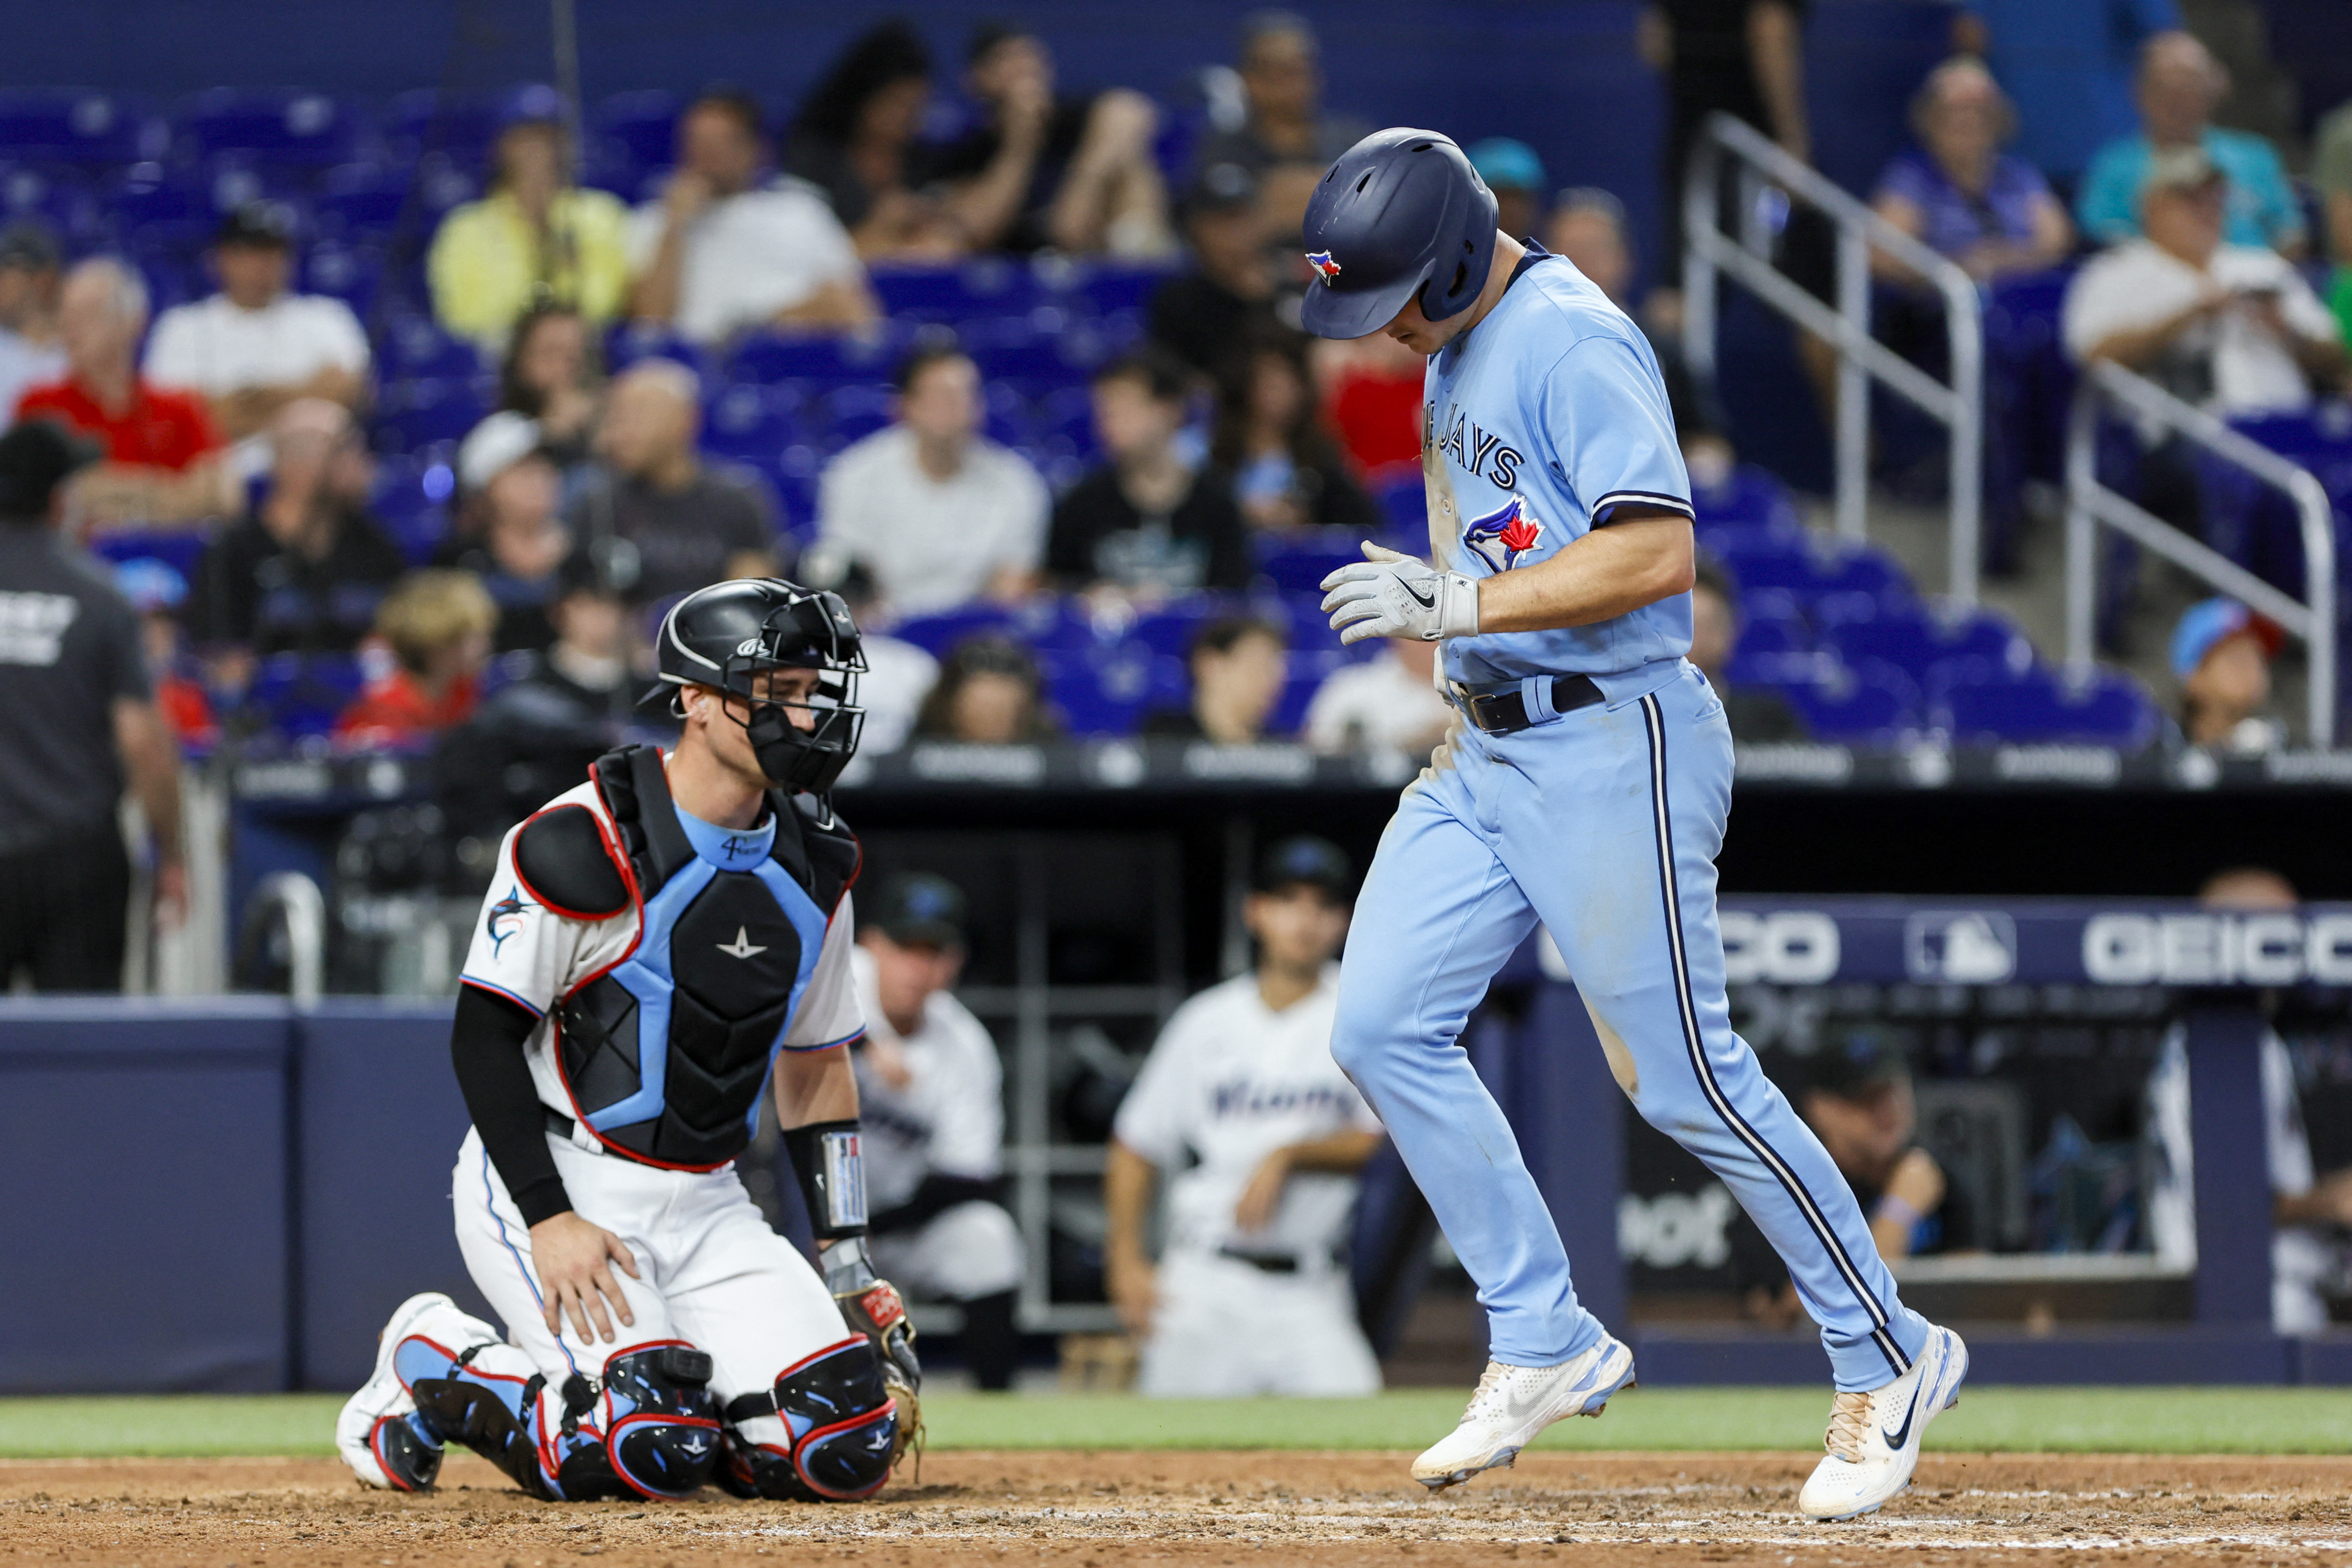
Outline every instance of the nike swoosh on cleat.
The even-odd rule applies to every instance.
[[[1399,578],[1399,584],[1408,595],[1424,608],[1433,607],[1434,600],[1433,595],[1425,595],[1419,591],[1410,583]]]
[[[1904,1421],[1896,1431],[1889,1433],[1882,1429],[1881,1434],[1891,1448],[1900,1451],[1905,1445],[1917,1412],[1919,1403],[1920,1386],[1915,1386],[1914,1393]],[[1921,1385],[1927,1381],[1923,1375]]]

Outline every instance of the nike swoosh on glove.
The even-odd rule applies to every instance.
[[[1405,637],[1426,641],[1478,633],[1478,590],[1476,581],[1458,573],[1438,571],[1419,559],[1364,541],[1365,562],[1344,566],[1328,574],[1319,585],[1328,592],[1321,607],[1346,645],[1371,637]]]

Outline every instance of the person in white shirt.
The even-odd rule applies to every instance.
[[[2224,416],[2301,411],[2312,403],[2312,380],[2333,384],[2343,376],[2347,358],[2334,319],[2288,259],[2273,250],[2222,242],[2227,178],[2200,147],[2162,151],[2151,158],[2140,195],[2143,237],[2124,242],[2090,261],[2068,286],[2061,327],[2067,350],[2080,363],[2111,361],[2152,379],[2186,401]]]
[[[712,92],[690,104],[679,121],[678,162],[661,199],[640,206],[629,221],[628,251],[634,274],[629,313],[638,321],[667,324],[692,342],[712,344],[764,326],[845,331],[872,324],[881,314],[852,242],[819,191],[795,179],[760,181],[768,155],[756,103],[740,95]]]
[[[1024,458],[980,435],[982,409],[979,372],[971,358],[950,345],[936,344],[917,349],[898,370],[894,424],[843,449],[824,470],[820,486],[818,530],[821,545],[861,563],[873,574],[887,615],[903,617],[951,609],[982,599],[1009,604],[1035,590],[1052,502],[1043,479]]]
[[[1275,845],[1262,865],[1242,916],[1259,945],[1256,969],[1195,995],[1171,1017],[1116,1117],[1105,1174],[1107,1287],[1123,1321],[1142,1342],[1138,1388],[1157,1396],[1360,1395],[1379,1391],[1381,1370],[1358,1322],[1342,1254],[1355,1204],[1358,1174],[1382,1138],[1378,1122],[1329,1053],[1340,949],[1355,879],[1344,854],[1324,840],[1300,837]],[[1155,1266],[1144,1245],[1152,1190],[1166,1174],[1165,1244]]]
[[[365,394],[371,358],[366,334],[348,306],[337,299],[290,292],[290,234],[283,212],[269,203],[251,201],[227,215],[210,252],[221,291],[201,301],[167,310],[157,318],[143,363],[149,381],[201,394],[225,436],[239,441],[264,432],[280,408],[301,398],[320,398],[354,408]]]
[[[982,1390],[1008,1389],[1019,1357],[1014,1300],[1025,1262],[1022,1237],[999,1197],[1003,1124],[1001,1067],[994,1040],[951,991],[964,962],[964,897],[955,885],[936,875],[916,874],[888,881],[861,925],[852,964],[868,1032],[853,1058],[859,1089],[869,1213],[868,1246],[877,1266],[919,1296],[956,1301],[964,1312],[961,1346],[975,1381]]]
[[[1393,757],[1418,764],[1444,738],[1456,711],[1439,691],[1434,679],[1435,644],[1411,639],[1388,638],[1379,658],[1335,669],[1318,689],[1308,706],[1304,724],[1306,743],[1319,754]]]
[[[63,378],[67,366],[57,322],[62,259],[57,241],[45,226],[30,220],[17,220],[0,231],[0,432],[13,423],[16,401],[27,388]]]

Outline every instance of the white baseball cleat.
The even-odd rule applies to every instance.
[[[1599,1416],[1609,1397],[1633,1382],[1633,1352],[1620,1342],[1605,1336],[1598,1344],[1566,1363],[1549,1367],[1522,1367],[1490,1361],[1455,1431],[1420,1456],[1412,1465],[1412,1477],[1434,1491],[1462,1482],[1483,1469],[1511,1467],[1517,1453],[1545,1427],[1570,1415]]]
[[[1909,1486],[1917,1462],[1924,1431],[1935,1416],[1956,1403],[1969,1363],[1967,1349],[1960,1337],[1948,1329],[1931,1325],[1925,1346],[1906,1373],[1875,1391],[1838,1393],[1825,1440],[1826,1454],[1800,1493],[1799,1507],[1804,1514],[1820,1521],[1843,1521],[1873,1512]]]
[[[375,1488],[413,1491],[430,1490],[436,1477],[441,1455],[439,1440],[416,1419],[415,1402],[394,1366],[398,1346],[414,1334],[436,1331],[456,1342],[447,1348],[459,1351],[485,1337],[498,1338],[487,1326],[463,1313],[446,1295],[432,1291],[410,1298],[397,1308],[381,1334],[373,1374],[343,1406],[337,1422],[336,1441],[340,1455],[362,1483]]]

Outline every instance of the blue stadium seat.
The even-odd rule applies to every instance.
[[[369,319],[380,295],[387,271],[383,255],[373,247],[332,241],[311,245],[301,256],[297,286],[299,291],[332,297],[347,304],[362,321]]]
[[[484,167],[498,133],[501,103],[496,96],[447,94],[427,88],[402,92],[393,99],[385,127],[388,140],[404,157],[411,159],[436,151]]]
[[[429,317],[418,312],[404,312],[393,317],[384,327],[378,348],[382,372],[387,380],[470,378],[482,374],[487,368],[479,350],[472,342],[448,335]]]
[[[439,441],[460,441],[488,411],[475,381],[462,378],[433,378],[390,382],[381,391],[373,420],[376,450],[385,453],[410,452]]]
[[[1786,532],[1801,528],[1801,520],[1788,488],[1774,475],[1753,464],[1738,464],[1721,486],[1707,489],[1694,489],[1694,505],[1699,527],[1758,527]]]
[[[622,92],[603,100],[590,115],[589,134],[608,154],[618,153],[620,161],[640,176],[674,164],[677,138],[677,122],[683,105],[676,94],[650,89]]]
[[[607,332],[604,346],[604,363],[608,371],[615,373],[646,358],[675,359],[708,381],[713,374],[709,357],[700,347],[663,326],[625,321],[615,322]],[[767,380],[775,378],[744,377],[748,380]]]
[[[263,720],[268,729],[293,738],[330,733],[336,719],[364,684],[360,661],[355,655],[332,653],[303,654],[273,655],[260,662],[246,699],[246,706]]]
[[[895,395],[890,387],[868,384],[854,384],[837,387],[816,404],[813,420],[835,446],[847,445],[880,430],[891,423],[891,410]]]
[[[2128,677],[2103,670],[2085,686],[2074,688],[2049,671],[2036,669],[2022,679],[1990,679],[1953,685],[1939,700],[1939,721],[1958,744],[2056,742],[2094,743],[2135,751],[2154,742],[2161,726],[2158,712],[2146,691]]]
[[[1057,321],[1040,321],[1027,316],[974,318],[964,322],[958,336],[984,375],[991,378],[1024,378],[1051,384],[1065,384],[1082,380],[1108,356],[1098,333],[1087,330],[1086,323]]]
[[[197,95],[184,105],[178,121],[190,153],[202,160],[226,153],[244,153],[259,163],[286,167],[319,169],[351,161],[362,143],[364,129],[355,108],[320,92],[291,89],[253,91],[222,87]]]
[[[19,164],[0,164],[0,222],[37,221],[68,244],[87,245],[99,240],[106,231],[110,217],[84,178],[66,169]]]
[[[954,646],[972,637],[1004,634],[1012,625],[1012,616],[1005,609],[992,605],[972,605],[905,620],[890,629],[893,635],[924,648],[937,657],[942,656]]]
[[[455,478],[446,447],[436,447],[420,453],[387,458],[379,462],[370,504],[371,514],[386,529],[412,564],[424,565],[446,537],[448,527],[447,510],[455,496]]]
[[[780,467],[784,450],[806,439],[798,416],[801,395],[790,386],[768,386],[751,383],[737,383],[719,388],[704,409],[701,445],[715,455],[752,464],[765,474]]]
[[[1330,572],[1364,560],[1358,541],[1341,530],[1322,531],[1339,537],[1297,541],[1268,541],[1260,546],[1260,571],[1285,595],[1320,595],[1319,584]]]
[[[140,163],[124,172],[104,195],[124,243],[136,253],[164,250],[190,254],[209,243],[220,218],[207,186],[171,173],[157,163]]]
[[[1095,312],[1103,315],[1143,310],[1159,285],[1176,274],[1172,268],[1100,262],[1079,266],[1066,285],[1066,290],[1084,300]]]
[[[833,382],[884,380],[893,373],[902,353],[902,335],[886,326],[883,331],[857,335],[759,333],[747,337],[735,349],[727,364],[731,379],[768,383],[793,380]]]
[[[135,100],[87,88],[0,91],[0,147],[10,158],[100,167],[162,155],[162,126]]]
[[[1849,683],[1805,683],[1780,688],[1783,696],[1805,721],[1815,740],[1852,744],[1887,744],[1919,724],[1915,687],[1907,694],[1903,686],[1885,680],[1857,677]]]
[[[180,573],[183,578],[192,584],[196,581],[198,566],[207,543],[205,535],[180,529],[167,531],[124,531],[101,534],[93,539],[89,548],[102,559],[116,563],[142,558],[158,559]]]
[[[1032,269],[1016,259],[987,256],[950,266],[878,265],[869,278],[886,310],[895,318],[950,321],[1026,312],[1040,301],[1040,291]]]
[[[474,182],[438,161],[417,164],[388,165],[364,163],[342,165],[330,171],[311,205],[316,230],[321,237],[360,241],[383,241],[402,233],[421,251],[448,208],[472,196]]]
[[[1170,687],[1181,690],[1184,679],[1181,666],[1138,642],[1125,640],[1078,651],[1039,650],[1039,662],[1046,679],[1046,695],[1073,736],[1131,734],[1145,710],[1166,700]]]
[[[1408,470],[1379,484],[1374,490],[1374,499],[1394,531],[1407,538],[1426,540],[1428,517],[1426,484],[1422,473]]]

